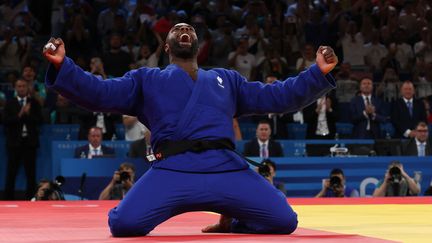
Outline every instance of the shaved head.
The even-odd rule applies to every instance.
[[[171,28],[166,39],[165,50],[168,54],[178,58],[185,59],[192,59],[197,55],[198,51],[198,39],[194,29],[191,25],[184,23],[179,23]]]

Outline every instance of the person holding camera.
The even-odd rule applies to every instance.
[[[38,184],[36,193],[35,194],[31,201],[37,201],[58,200],[65,200],[63,192],[60,187],[61,183],[58,183],[56,179],[56,181],[50,181],[47,179],[41,179]]]
[[[407,196],[417,196],[420,192],[420,188],[413,178],[412,178],[404,171],[403,164],[398,161],[392,161],[389,166],[386,172],[384,179],[379,182],[373,194],[373,197],[378,197]]]
[[[258,167],[258,173],[261,175],[279,190],[285,195],[286,195],[287,191],[285,187],[284,183],[277,181],[274,180],[274,178],[276,174],[276,163],[269,159],[266,159],[261,162],[262,166],[263,165],[262,167]]]
[[[330,175],[328,179],[324,179],[322,190],[314,197],[359,197],[359,193],[356,189],[346,186],[346,180],[344,174],[342,170],[338,168],[334,168],[330,173]]]
[[[126,162],[121,164],[118,170],[114,172],[113,178],[110,182],[101,193],[98,200],[122,200],[126,194],[130,189],[133,185],[135,181],[135,166],[130,163]]]

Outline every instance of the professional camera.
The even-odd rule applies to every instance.
[[[330,179],[329,185],[331,189],[338,188],[341,186],[342,182],[343,181],[339,178],[341,177],[335,176],[331,176]]]
[[[120,181],[119,179],[118,183],[122,183],[120,182],[124,181],[130,180],[131,177],[129,172],[125,171],[124,171],[120,173]]]
[[[65,182],[65,178],[62,176],[57,176],[54,181],[46,181],[50,184],[46,188],[42,189],[42,195],[36,200],[65,200],[63,191],[62,191],[61,187]]]
[[[400,183],[401,179],[402,181],[402,176],[400,168],[396,166],[392,166],[394,167],[391,167],[389,171],[390,177],[390,181],[393,183]]]
[[[268,177],[271,175],[270,168],[270,167],[265,161],[260,164],[263,166],[258,167],[258,173],[264,177]]]

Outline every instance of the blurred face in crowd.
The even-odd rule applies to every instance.
[[[409,99],[413,98],[414,94],[415,94],[415,90],[413,84],[410,82],[404,82],[401,87],[401,93],[404,98],[409,100]]]
[[[22,98],[27,96],[29,91],[28,82],[22,79],[15,81],[15,90],[17,94],[17,96]]]
[[[140,51],[140,55],[144,58],[148,58],[151,54],[151,53],[150,49],[148,45],[145,44],[141,46]]]
[[[423,143],[424,141],[425,143],[428,138],[428,128],[427,124],[420,123],[416,128],[416,137],[418,141]]]
[[[266,141],[270,139],[271,129],[269,124],[265,123],[260,123],[257,128],[256,135],[257,133],[257,138],[261,141]]]
[[[99,128],[91,128],[89,131],[88,136],[88,140],[92,147],[96,148],[100,146],[102,141],[102,130]]]
[[[360,83],[360,90],[363,95],[367,95],[367,96],[371,94],[373,89],[373,84],[371,79],[367,78],[363,79],[362,79]]]
[[[22,77],[27,81],[34,81],[36,75],[35,71],[32,67],[28,66],[26,68],[25,66],[23,70]]]
[[[167,37],[165,46],[165,50],[168,54],[178,58],[185,59],[190,59],[196,56],[198,52],[198,39],[195,30],[191,25],[184,23],[179,23],[174,26],[169,32]]]
[[[92,59],[91,57],[90,66],[90,70],[94,70],[96,71],[103,70],[103,64],[102,60],[98,57],[93,57]]]
[[[120,49],[120,48],[122,44],[122,40],[120,35],[115,34],[110,37],[110,47],[113,49]]]

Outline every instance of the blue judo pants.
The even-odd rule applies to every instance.
[[[140,178],[118,205],[109,212],[109,224],[112,235],[116,237],[137,236],[146,235],[158,225],[172,217],[179,214],[192,211],[213,211],[233,218],[231,231],[235,233],[257,233],[290,234],[297,228],[297,215],[288,204],[284,195],[255,171],[248,169],[231,172],[201,174],[197,173],[186,173],[152,168]]]

